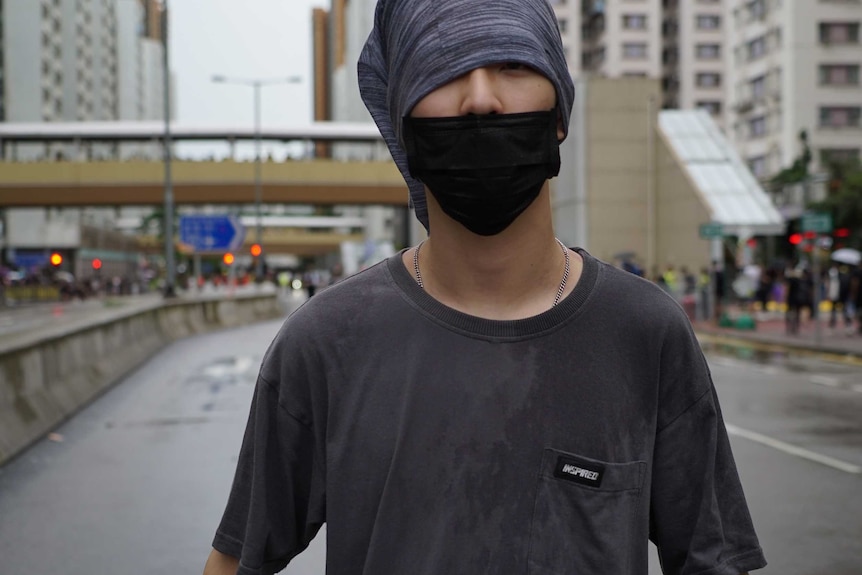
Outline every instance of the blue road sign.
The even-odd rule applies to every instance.
[[[230,252],[235,251],[242,245],[245,235],[245,229],[234,216],[226,215],[194,215],[180,217],[180,242],[189,246],[196,252]]]

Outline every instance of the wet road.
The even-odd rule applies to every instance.
[[[0,470],[0,571],[3,575],[46,574],[74,575],[200,573],[230,485],[259,361],[279,326],[277,321],[187,339],[170,346],[56,431],[58,436],[44,440]],[[862,571],[862,367],[743,351],[709,350],[709,356],[745,489],[770,566],[760,573],[811,575],[859,575]],[[324,574],[321,536],[286,570],[289,575]]]

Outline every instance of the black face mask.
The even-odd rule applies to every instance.
[[[560,167],[559,144],[557,137],[558,111],[513,114],[474,115],[446,118],[421,118],[405,117],[403,134],[410,174],[427,186],[445,213],[474,233],[486,236],[498,234],[506,228],[536,199],[546,180],[558,175]]]

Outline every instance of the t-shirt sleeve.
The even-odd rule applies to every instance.
[[[240,558],[239,575],[253,575],[274,573],[284,568],[291,559],[307,547],[323,523],[325,511],[323,451],[315,437],[313,425],[302,412],[291,409],[289,400],[279,391],[279,387],[261,376],[258,380],[227,506],[213,542],[213,547],[223,553]]]
[[[715,391],[705,361],[696,343],[676,348],[674,356],[678,362],[681,356],[686,369],[674,375],[681,380],[689,379],[685,392],[676,386],[681,395],[699,393],[688,407],[666,419],[657,431],[654,455],[651,499],[650,538],[657,546],[663,572],[667,575],[736,575],[765,566],[766,562],[756,536],[740,482]]]

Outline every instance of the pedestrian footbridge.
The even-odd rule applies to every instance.
[[[0,162],[0,207],[161,205],[164,199],[165,167],[161,161],[104,161],[76,162],[51,161],[47,162]],[[261,203],[278,203],[327,205],[344,204],[405,206],[408,198],[405,182],[392,161],[365,162],[326,160],[264,162],[261,167]],[[172,183],[175,203],[189,205],[255,203],[255,162],[227,161],[173,161],[172,166]]]
[[[170,128],[159,122],[73,122],[69,123],[0,123],[0,150],[5,161],[0,162],[0,207],[161,205],[164,201],[165,165],[161,159],[134,161],[21,161],[34,146],[70,145],[88,158],[95,146],[147,143],[161,145],[169,137],[171,142],[227,142],[232,149],[237,141],[312,142],[326,146],[335,143],[380,143],[382,139],[376,127],[370,123],[318,122],[301,126],[269,126],[257,131],[244,126],[200,126],[171,122]],[[263,161],[261,167],[261,202],[325,205],[407,205],[406,185],[392,161],[347,161],[315,159],[279,162]],[[238,204],[255,202],[256,162],[228,160],[220,161],[171,161],[171,177],[175,203],[180,204]]]

